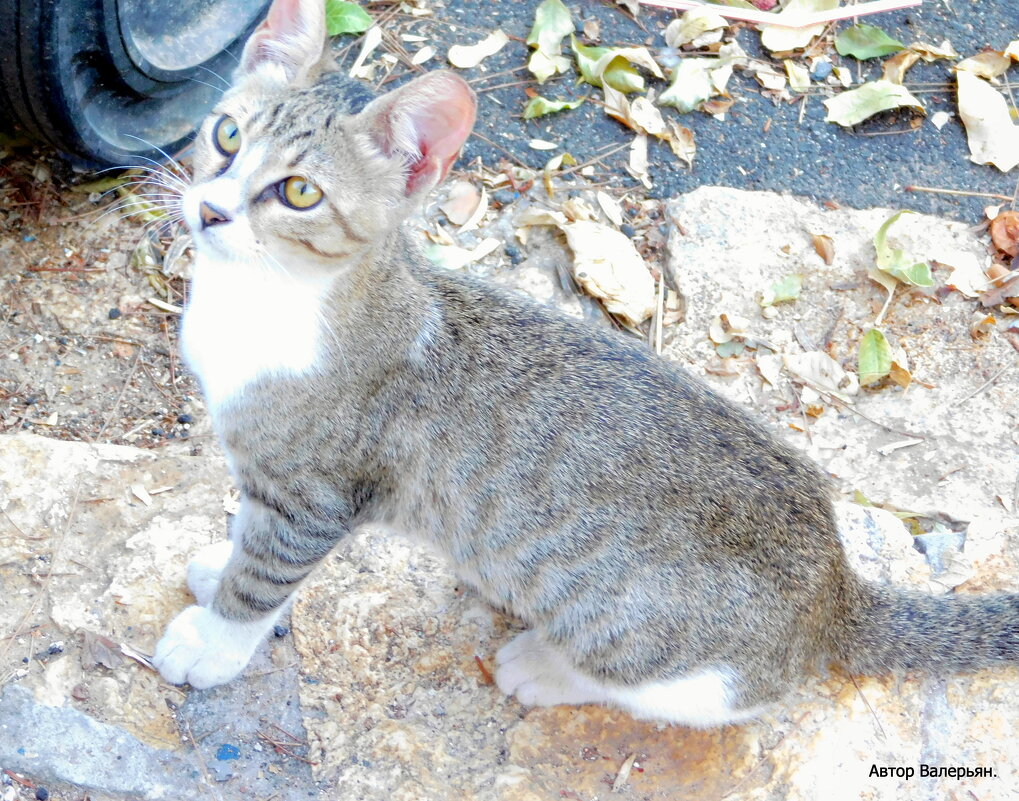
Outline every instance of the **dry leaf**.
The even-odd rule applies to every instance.
[[[539,139],[532,139],[528,141],[528,146],[535,150],[544,151],[552,150],[557,148],[559,144]]]
[[[460,45],[455,45],[450,48],[447,56],[448,60],[453,66],[466,69],[475,67],[488,57],[500,51],[509,41],[507,35],[498,28],[477,44],[468,46]]]
[[[112,670],[118,668],[124,661],[118,645],[107,637],[88,631],[83,631],[83,647],[81,653],[81,665],[84,670],[91,670],[100,665]]]
[[[935,252],[931,257],[933,261],[951,268],[951,272],[946,280],[945,285],[970,298],[978,297],[988,286],[988,279],[981,266],[981,260],[972,253],[960,250],[948,250]]]
[[[147,507],[152,505],[152,498],[143,485],[139,484],[135,484],[130,487],[131,493]]]
[[[912,381],[912,376],[909,366],[908,357],[903,348],[899,347],[893,351],[888,375],[891,381],[904,389],[908,388]]]
[[[993,315],[989,315],[983,312],[976,312],[972,317],[969,329],[970,334],[973,339],[979,341],[988,339],[996,327],[997,321]]]
[[[680,17],[670,22],[665,31],[664,36],[668,47],[677,48],[689,43],[706,32],[727,27],[729,23],[723,18],[709,9],[693,9],[686,12]]]
[[[737,338],[744,338],[749,331],[750,321],[746,318],[734,314],[720,313],[714,317],[709,326],[709,337],[716,345],[728,343]]]
[[[883,63],[883,79],[890,82],[900,84],[904,82],[905,73],[921,58],[920,54],[910,49],[906,49],[887,59]]]
[[[489,205],[488,193],[486,189],[482,187],[479,201],[473,213],[458,229],[458,233],[464,233],[476,229],[487,212]]]
[[[435,56],[435,48],[431,46],[426,46],[418,50],[412,57],[410,62],[414,65],[419,65],[424,63]]]
[[[631,327],[635,327],[652,315],[655,304],[655,284],[649,270],[629,239],[620,232],[595,222],[580,221],[561,226],[574,253],[574,276],[580,286],[590,295],[600,300],[606,309]]]
[[[830,394],[848,403],[852,395],[858,394],[859,388],[859,378],[853,373],[848,373],[829,354],[819,351],[811,351],[800,354],[786,354],[783,358],[786,369],[818,392]]]
[[[439,206],[440,210],[444,213],[451,223],[458,226],[464,225],[474,214],[480,204],[480,195],[476,188],[468,181],[457,181],[450,187],[446,201]]]
[[[779,25],[761,25],[761,43],[772,52],[783,52],[806,47],[813,39],[824,31],[826,23],[801,28],[790,28]],[[839,6],[839,0],[789,0],[776,16],[776,20],[791,17],[796,17],[810,12],[831,10]]]
[[[992,241],[995,247],[1014,258],[1019,254],[1019,212],[1008,210],[997,215],[991,222],[989,228]]]
[[[609,220],[618,227],[623,226],[623,217],[621,208],[618,202],[604,191],[599,190],[596,195],[597,202]]]
[[[966,71],[985,79],[990,80],[996,79],[1005,73],[1011,65],[1011,58],[1005,54],[993,51],[986,51],[963,60],[954,67],[958,71]]]
[[[954,60],[959,58],[959,54],[955,50],[950,41],[946,39],[941,44],[937,46],[927,43],[920,42],[910,45],[908,49],[918,54],[926,62],[932,62],[939,59]]]
[[[693,130],[681,125],[670,119],[667,123],[670,133],[668,142],[674,154],[680,159],[685,162],[687,166],[691,168],[696,152],[696,147]]]
[[[652,183],[648,171],[647,138],[646,134],[641,133],[636,136],[631,144],[629,151],[629,158],[628,171],[648,189],[652,188]]]
[[[793,91],[801,93],[808,91],[811,85],[809,71],[801,64],[797,63],[790,59],[785,59],[784,64],[790,87]]]
[[[993,262],[987,269],[987,275],[993,282],[992,287],[981,295],[981,304],[985,307],[993,306],[1007,301],[1014,306],[1019,307],[1019,271],[1011,271],[999,264]]]
[[[783,360],[781,356],[777,354],[763,354],[756,357],[755,362],[763,378],[773,387],[777,388],[779,384]]]
[[[359,77],[366,78],[368,71],[364,66],[368,58],[382,42],[382,30],[376,25],[369,29],[362,39],[362,44],[361,49],[356,59],[348,73],[350,77]]]
[[[829,266],[833,264],[835,252],[832,238],[826,235],[820,235],[814,234],[812,238],[814,248],[818,255],[824,260],[825,264]]]
[[[972,161],[979,164],[992,164],[1005,173],[1019,164],[1019,126],[1012,121],[1006,99],[987,82],[968,71],[958,71],[957,76],[959,113],[966,129]]]

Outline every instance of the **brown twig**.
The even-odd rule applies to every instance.
[[[471,136],[478,138],[502,152],[520,167],[528,170],[533,169],[523,162],[513,153],[497,143],[491,140],[476,130],[471,132]]]
[[[926,440],[924,435],[913,432],[897,429],[880,422],[864,414],[857,409],[833,396],[829,395],[832,400],[843,409],[849,411],[870,422],[890,432],[895,433],[910,438]]]
[[[849,675],[860,697],[864,702],[871,714],[877,726],[879,732],[883,740],[887,740],[887,735],[881,723],[869,701],[864,694],[857,681],[855,676]]]
[[[989,387],[996,381],[1006,372],[1017,365],[1014,363],[1005,366],[995,373],[991,378],[986,381],[975,390],[969,394],[952,403],[951,406],[958,406],[972,399]]]
[[[1013,200],[1013,197],[992,193],[988,193],[928,187],[915,185],[908,185],[902,188],[904,192],[923,192],[972,197],[979,197],[1003,200]]]
[[[480,656],[475,655],[474,658],[476,664],[482,676],[484,684],[489,685],[494,684],[494,678],[490,671],[488,670]]]

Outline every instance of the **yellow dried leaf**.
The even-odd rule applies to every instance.
[[[486,58],[500,51],[509,41],[507,36],[502,30],[497,29],[476,44],[468,46],[460,45],[454,45],[449,49],[447,57],[452,65],[459,68],[474,68]]]

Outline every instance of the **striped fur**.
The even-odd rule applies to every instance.
[[[965,670],[1019,657],[1019,604],[1013,595],[984,599],[930,598],[869,586],[850,573],[837,536],[826,478],[817,467],[766,432],[759,422],[634,342],[584,325],[518,296],[426,264],[411,231],[400,225],[424,190],[441,176],[466,132],[449,110],[468,105],[470,91],[456,78],[436,72],[377,100],[322,65],[320,52],[309,52],[300,81],[280,84],[277,71],[257,69],[226,96],[212,118],[230,113],[248,144],[228,163],[210,146],[211,121],[198,137],[195,184],[185,202],[199,251],[195,297],[184,328],[189,357],[206,387],[217,386],[214,370],[240,365],[211,407],[243,497],[226,564],[195,568],[195,585],[209,605],[187,610],[170,625],[155,658],[167,679],[206,687],[234,676],[313,567],[353,528],[375,522],[426,538],[447,554],[459,575],[494,605],[512,611],[535,630],[501,653],[498,684],[529,703],[596,701],[703,726],[744,719],[820,666],[833,661],[858,669]],[[202,276],[220,269],[243,269],[249,262],[253,275],[263,269],[321,291],[272,315],[272,281],[254,282],[258,297],[235,297]],[[265,189],[295,166],[324,190],[324,200],[312,213],[283,208]],[[231,222],[202,231],[196,210],[203,198],[232,198]],[[231,330],[214,332],[217,308]],[[284,0],[291,7],[322,0]]]

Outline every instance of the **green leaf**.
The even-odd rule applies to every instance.
[[[720,357],[727,358],[742,354],[746,347],[746,342],[736,340],[732,340],[728,342],[715,344],[716,351]]]
[[[106,177],[71,187],[71,192],[90,194],[96,192],[105,192],[112,189],[115,189],[123,185],[126,186],[130,181],[130,175],[121,172],[120,174]]]
[[[885,80],[878,80],[863,84],[855,89],[843,92],[823,102],[828,111],[826,120],[848,127],[855,125],[879,112],[900,107],[910,107],[925,114],[925,109],[921,101],[908,92],[904,86]]]
[[[659,105],[671,105],[683,113],[691,112],[713,95],[714,89],[711,78],[711,71],[717,66],[717,60],[702,58],[684,58],[674,70],[670,86],[660,94],[657,101]]]
[[[873,328],[868,331],[861,340],[858,357],[858,369],[860,384],[864,386],[872,384],[889,374],[891,367],[891,352],[889,344],[883,333],[879,329]]]
[[[575,101],[566,101],[550,100],[539,95],[531,99],[524,108],[523,117],[526,120],[565,110],[570,110],[575,109],[584,102],[585,98],[581,98]]]
[[[329,36],[336,36],[342,34],[357,34],[362,33],[370,28],[373,22],[372,17],[356,3],[343,0],[326,0],[326,20],[327,32]]]
[[[612,88],[625,94],[643,90],[645,83],[643,78],[624,56],[620,55],[609,59],[606,65],[605,60],[616,48],[588,46],[580,45],[573,37],[572,44],[582,81],[598,87],[607,82]]]
[[[874,242],[877,255],[876,263],[878,268],[884,272],[905,283],[923,287],[935,286],[930,266],[927,262],[916,262],[901,249],[889,246],[887,240],[888,232],[892,225],[899,220],[902,215],[913,213],[905,210],[896,213],[881,226],[875,235]]]
[[[798,274],[791,274],[786,276],[780,281],[772,284],[770,288],[764,291],[760,304],[762,308],[783,302],[796,301],[800,295],[802,284],[802,276]]]
[[[857,24],[841,32],[835,39],[835,46],[838,54],[852,56],[861,60],[888,55],[897,52],[905,47],[903,43],[890,37],[881,29],[875,26],[866,24]]]
[[[526,42],[530,46],[537,49],[528,62],[528,67],[540,84],[556,73],[566,72],[569,67],[569,60],[561,55],[561,43],[563,38],[573,32],[574,26],[570,12],[561,0],[543,0],[536,10],[534,24]]]

